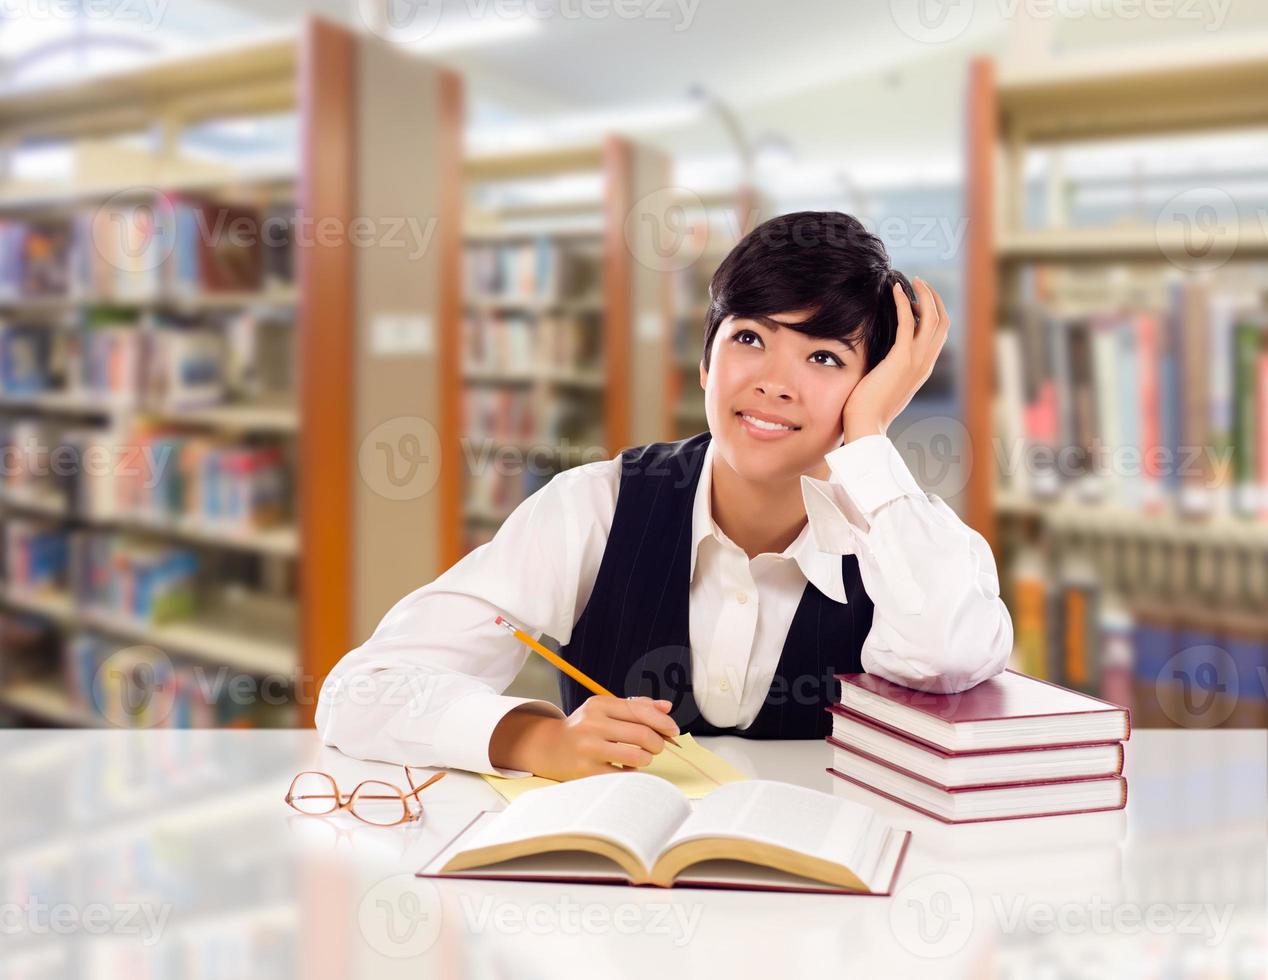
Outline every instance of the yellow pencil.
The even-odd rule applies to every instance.
[[[606,688],[541,644],[524,631],[516,627],[503,617],[498,615],[495,622],[509,631],[518,639],[553,665],[593,693],[599,695],[616,696]],[[665,740],[673,746],[681,748],[678,742],[665,735]]]

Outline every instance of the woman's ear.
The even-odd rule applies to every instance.
[[[699,363],[699,376],[700,386],[702,390],[706,389],[708,373],[702,357]]]

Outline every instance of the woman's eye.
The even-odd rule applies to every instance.
[[[825,350],[821,350],[813,353],[810,357],[815,358],[822,356],[831,359],[828,364],[842,367],[843,363],[837,355]],[[826,363],[821,361],[819,363]]]
[[[752,338],[760,343],[760,337],[753,331],[748,329],[739,331],[733,336],[733,340],[738,343],[748,345],[744,338],[748,337]]]

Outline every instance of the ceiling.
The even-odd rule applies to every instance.
[[[943,182],[959,178],[962,148],[964,81],[969,58],[980,53],[1013,58],[1028,45],[1058,55],[1072,50],[1116,52],[1150,40],[1219,46],[1268,28],[1268,4],[1231,5],[1231,0],[1191,0],[1172,19],[1106,17],[1102,8],[1114,0],[1061,0],[1062,18],[1028,12],[1052,6],[1005,0],[983,3],[925,0],[517,0],[181,0],[163,5],[159,36],[184,45],[226,40],[257,29],[286,28],[312,12],[363,29],[382,22],[383,5],[427,28],[428,41],[461,35],[479,40],[508,27],[533,27],[496,43],[468,43],[426,52],[462,72],[467,87],[469,123],[478,130],[588,114],[628,119],[628,112],[696,107],[694,114],[637,127],[636,135],[673,153],[678,160],[737,159],[735,144],[718,113],[703,113],[689,94],[700,87],[730,110],[749,142],[775,143],[785,150],[776,175],[794,183],[837,183],[841,173],[860,183]]]

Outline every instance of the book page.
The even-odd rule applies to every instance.
[[[884,827],[870,808],[829,794],[778,781],[751,780],[723,786],[696,804],[694,811],[673,834],[666,848],[693,839],[724,837],[756,841],[784,847],[841,865],[858,874],[875,867],[875,855],[866,852],[878,845],[880,837],[873,830]]]
[[[648,869],[674,830],[690,815],[690,805],[680,791],[663,779],[638,772],[624,772],[599,775],[560,783],[522,796],[463,844],[463,851],[553,834],[587,834],[613,841],[634,854]]]
[[[637,772],[660,777],[675,785],[689,799],[703,798],[722,784],[749,778],[719,756],[702,746],[689,733],[677,736],[681,750],[668,746],[653,758],[652,762]],[[504,777],[482,773],[484,779],[508,801],[513,801],[527,791],[558,785],[558,781],[539,776],[521,777]]]

